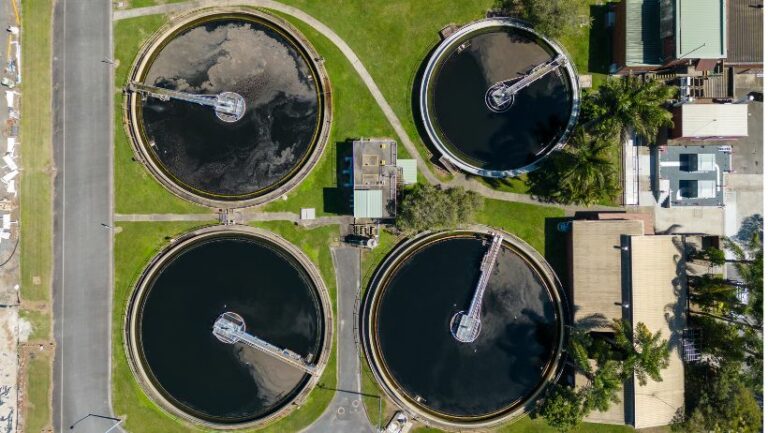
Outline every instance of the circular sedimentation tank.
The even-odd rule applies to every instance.
[[[136,156],[164,186],[180,197],[213,207],[237,207],[264,203],[284,194],[299,183],[317,162],[328,139],[331,117],[330,85],[319,56],[298,31],[285,21],[254,9],[240,8],[218,8],[193,12],[172,22],[158,31],[141,50],[126,82],[128,128]]]
[[[541,159],[564,144],[577,121],[579,109],[579,95],[578,78],[574,67],[561,47],[536,32],[520,21],[502,18],[492,18],[471,23],[455,31],[437,46],[426,63],[419,90],[419,101],[422,126],[431,143],[452,164],[470,173],[488,177],[516,176],[533,170]]]
[[[216,429],[238,429],[259,426],[285,415],[302,402],[317,382],[330,354],[332,323],[329,295],[315,267],[296,247],[271,233],[249,228],[213,228],[200,229],[176,240],[147,266],[130,299],[126,319],[126,350],[131,368],[144,391],[166,411],[193,424]],[[294,361],[257,348],[220,330],[234,324],[248,334],[268,343]]]
[[[456,313],[468,310],[480,276],[480,266],[491,242],[492,235],[484,231],[451,231],[424,235],[399,246],[385,259],[373,276],[366,296],[361,322],[364,351],[375,377],[386,393],[396,404],[429,425],[451,430],[492,427],[509,421],[526,412],[544,389],[558,377],[562,369],[564,328],[563,293],[557,277],[543,258],[532,248],[519,239],[503,233],[501,247],[482,298],[480,334],[471,342],[460,342],[454,333]]]

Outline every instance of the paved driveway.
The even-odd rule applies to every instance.
[[[335,396],[323,415],[313,424],[304,431],[308,433],[371,433],[375,431],[368,421],[361,401],[360,364],[359,352],[355,342],[355,301],[360,292],[361,281],[360,262],[360,252],[357,248],[343,247],[332,249],[337,281],[337,360],[338,378]]]
[[[112,244],[111,222],[112,208],[112,104],[112,65],[102,61],[111,57],[111,1],[68,0],[56,2],[54,14],[54,59],[53,64],[54,102],[54,148],[57,171],[55,195],[54,251],[55,255],[54,292],[55,335],[57,346],[54,368],[53,402],[55,432],[102,433],[115,422],[90,416],[70,430],[69,426],[89,413],[110,415],[110,353]]]

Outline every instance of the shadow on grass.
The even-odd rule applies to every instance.
[[[608,74],[612,55],[612,29],[606,29],[606,16],[611,7],[609,3],[604,5],[590,5],[590,17],[592,22],[589,34],[589,45],[588,72],[603,74]]]
[[[572,217],[545,218],[545,258],[551,266],[559,278],[568,297],[571,298],[568,268],[568,260],[570,240],[568,233],[558,231],[558,225],[563,222],[572,221]]]
[[[347,140],[335,143],[336,156],[336,186],[332,188],[323,188],[323,212],[341,215],[345,215],[351,213],[352,185],[352,173],[351,169],[352,153],[352,138]]]

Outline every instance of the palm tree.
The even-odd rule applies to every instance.
[[[661,128],[673,126],[672,115],[663,105],[674,95],[675,89],[655,80],[647,81],[637,77],[630,76],[625,78],[608,79],[595,91],[588,93],[584,99],[582,110],[583,115],[588,125],[597,133],[606,137],[614,137],[618,134],[626,135],[629,129],[633,129],[637,134],[652,143]]]
[[[618,192],[616,168],[610,153],[613,149],[613,144],[600,137],[592,137],[582,128],[577,128],[572,136],[567,148],[554,154],[544,162],[541,168],[529,174],[527,181],[530,193],[534,196],[550,201],[563,204],[573,203],[586,206],[591,205],[602,200],[613,200]]]
[[[669,365],[669,354],[668,341],[661,338],[661,332],[651,333],[644,323],[638,322],[633,332],[631,324],[627,321],[615,319],[611,326],[615,333],[615,345],[625,356],[622,368],[622,376],[626,379],[631,378],[633,373],[641,386],[646,385],[648,377],[658,383],[662,380],[660,372]]]

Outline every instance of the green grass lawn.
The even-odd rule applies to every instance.
[[[29,338],[36,341],[49,340],[51,321],[48,312],[51,293],[53,253],[52,237],[53,233],[53,186],[52,103],[51,44],[53,0],[22,0],[22,41],[23,53],[22,74],[24,81],[22,88],[21,106],[24,112],[20,125],[21,174],[20,179],[20,238],[21,296],[23,300],[40,303],[45,311],[22,311],[20,315],[32,324],[33,330]],[[50,426],[51,416],[51,370],[52,354],[45,352],[31,352],[27,359],[24,407],[25,429],[30,432],[42,431]]]
[[[49,341],[51,337],[51,318],[47,311],[39,311],[29,309],[31,310],[21,310],[19,313],[19,317],[30,323],[32,330],[29,336],[29,341]]]
[[[288,16],[280,15],[299,29],[325,59],[324,64],[330,78],[332,88],[333,120],[330,138],[321,160],[304,181],[288,195],[288,200],[278,200],[266,205],[265,211],[289,211],[298,213],[301,207],[315,207],[318,215],[341,214],[349,213],[348,204],[343,202],[337,183],[337,162],[344,146],[349,146],[349,140],[362,137],[396,137],[389,124],[360,77],[334,44],[304,23]]]
[[[20,124],[21,170],[19,195],[20,203],[20,229],[21,295],[24,300],[46,302],[50,299],[52,263],[52,241],[53,219],[52,199],[53,179],[52,126],[51,103],[52,94],[51,81],[51,33],[53,0],[26,0],[21,3],[23,8],[22,25],[22,42],[24,61],[22,65],[23,84],[21,105],[24,112]]]
[[[41,432],[50,427],[51,417],[51,369],[52,353],[47,351],[39,352],[29,352],[26,373],[26,395],[23,401],[26,410],[24,414],[25,420],[24,429],[28,432]]]
[[[519,237],[532,246],[542,254],[545,254],[546,220],[552,218],[559,218],[564,215],[564,211],[558,208],[519,203],[506,202],[497,200],[485,199],[483,210],[476,215],[476,222],[490,226],[503,229]]]
[[[113,309],[113,407],[116,415],[126,418],[124,428],[132,433],[152,433],[161,431],[165,433],[198,432],[207,431],[176,420],[162,410],[145,395],[131,373],[123,346],[123,325],[126,303],[135,283],[149,260],[167,244],[166,237],[176,235],[200,226],[200,223],[119,223],[115,239],[115,291]],[[332,295],[335,295],[335,280],[329,246],[338,232],[338,226],[331,226],[305,230],[289,223],[269,222],[255,225],[273,231],[299,246],[318,267]],[[268,433],[296,432],[310,424],[325,410],[334,393],[331,389],[336,387],[336,345],[334,341],[328,363],[320,379],[321,386],[315,388],[301,407],[291,412],[288,416],[265,428],[253,431]]]

